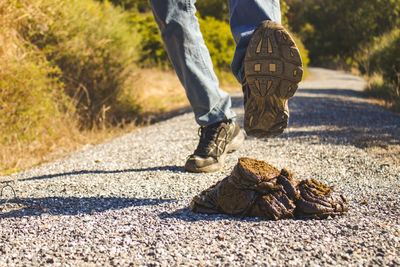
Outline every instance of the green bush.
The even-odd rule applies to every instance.
[[[40,16],[36,14],[37,10],[24,8],[24,4],[29,5],[22,1],[18,2],[0,2],[0,36],[5,38],[0,38],[0,144],[7,145],[26,140],[31,141],[38,139],[44,132],[49,133],[56,131],[52,123],[56,118],[61,116],[69,108],[68,101],[63,92],[63,83],[58,79],[60,71],[57,67],[48,62],[45,56],[33,46],[23,40],[19,34],[18,29],[24,22],[21,17],[38,19]]]
[[[204,19],[207,17],[212,17],[218,20],[222,21],[229,22],[229,16],[228,1],[222,0],[198,0],[195,5],[201,17]]]
[[[68,106],[68,100],[63,93],[63,85],[57,78],[59,70],[51,65],[43,55],[37,54],[32,50],[22,48],[20,52],[24,51],[26,56],[22,59],[14,56],[1,57],[0,68],[0,143],[4,145],[12,144],[16,142],[33,141],[56,131],[57,124],[52,122],[58,118],[62,117]]]
[[[207,47],[208,47],[212,60],[214,67],[217,71],[230,71],[230,64],[234,54],[235,46],[235,42],[231,34],[230,28],[228,23],[218,20],[212,17],[207,17],[204,19],[199,18],[200,27]]]
[[[364,91],[365,91],[366,95],[373,98],[377,98],[389,101],[394,98],[393,90],[392,92],[393,87],[389,85],[385,79],[383,78],[382,74],[374,73],[374,74],[368,77],[368,83]]]
[[[146,12],[150,10],[150,5],[148,0],[111,0],[109,1],[115,5],[120,6],[127,10],[137,10],[142,13]],[[100,0],[102,1],[104,0]]]
[[[212,17],[208,17],[204,19],[199,19],[200,27],[212,59],[215,71],[220,78],[225,79],[227,78],[226,72],[230,72],[230,63],[234,53],[235,43],[232,36],[231,36],[229,24],[218,20]],[[164,69],[170,69],[172,68],[157,26],[151,14],[141,14],[131,13],[131,24],[137,28],[141,38],[141,42],[139,45],[139,57],[137,61],[137,64],[142,67],[156,67]]]
[[[304,45],[300,38],[295,34],[291,34],[299,50],[301,58],[302,58],[303,68],[304,73],[303,74],[303,80],[308,74],[308,68],[307,68],[310,61],[308,56],[309,52]]]
[[[384,78],[388,81],[400,85],[399,77],[400,73],[400,29],[395,29],[381,37],[376,39],[372,44],[369,53],[367,53],[368,67],[368,74],[377,73],[382,73]]]
[[[400,9],[400,1],[396,0],[371,0],[367,1],[351,0],[325,1],[327,0],[286,0],[290,7],[288,15],[289,23],[294,31],[298,34],[303,41],[310,52],[311,61],[315,64],[328,61],[333,61],[340,62],[345,65],[350,65],[354,62],[358,50],[366,45],[376,37],[398,26],[398,20]]]
[[[125,83],[134,68],[135,61],[137,57],[137,45],[140,39],[138,34],[128,21],[129,15],[107,3],[100,3],[90,0],[52,0],[40,3],[40,7],[45,19],[29,19],[22,31],[26,40],[36,45],[40,50],[44,52],[48,60],[55,63],[61,71],[60,78],[65,85],[65,90],[75,103],[83,125],[90,128],[99,123],[120,121],[121,116],[131,116],[138,107],[131,106],[129,110],[121,110],[120,100],[120,94],[127,90],[133,90],[132,85]]]
[[[198,0],[195,5],[199,13],[202,18],[211,17],[213,17],[221,21],[229,22],[229,10],[228,1],[224,0]],[[285,1],[284,0],[280,0],[280,4],[282,16],[282,23],[286,28],[288,24],[288,22],[286,16],[287,13],[289,8]]]
[[[140,67],[158,67],[164,69],[171,69],[171,65],[169,61],[168,55],[166,51],[157,25],[152,15],[150,14],[143,14],[131,13],[130,23],[133,27],[137,28],[141,41],[139,45],[138,58],[136,62]]]
[[[64,138],[65,127],[75,127],[75,121],[73,116],[68,116],[74,112],[68,97],[63,92],[64,84],[59,80],[60,70],[47,60],[44,54],[34,46],[24,40],[20,34],[19,29],[30,20],[38,20],[43,18],[42,13],[30,1],[21,0],[17,1],[0,1],[0,174],[16,171],[28,162],[30,166],[38,161],[38,150],[44,151],[48,153],[52,152],[56,146],[54,140]]]
[[[395,29],[380,38],[376,38],[369,46],[362,50],[365,53],[361,53],[360,58],[359,65],[362,71],[363,71],[369,76],[369,84],[366,90],[368,95],[375,97],[384,99],[392,105],[396,110],[400,110],[400,29]]]
[[[284,27],[288,29],[290,28],[289,25],[288,17],[289,7],[287,3],[283,0],[280,0],[281,16],[281,23]]]

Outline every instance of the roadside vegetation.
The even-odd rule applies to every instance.
[[[87,0],[76,1],[46,0],[31,1],[27,0],[12,1],[0,0],[0,163],[0,172],[9,173],[51,159],[64,151],[69,151],[85,144],[99,141],[112,134],[117,128],[102,131],[109,124],[117,124],[126,116],[133,114],[139,109],[138,104],[132,99],[124,99],[124,95],[134,87],[127,83],[129,75],[135,69],[134,61],[137,57],[135,49],[139,35],[127,24],[128,16],[109,4],[101,4]]]
[[[290,8],[288,14],[288,21],[292,28],[301,39],[309,51],[310,62],[314,65],[343,69],[349,71],[355,71],[365,77],[369,83],[365,91],[368,96],[384,99],[389,107],[400,112],[400,96],[399,92],[400,82],[400,0],[371,0],[367,1],[349,0],[328,1],[324,0],[285,0]]]
[[[90,0],[0,0],[0,173],[11,173],[52,159],[86,144],[93,144],[126,132],[140,124],[146,123],[150,118],[188,106],[184,91],[171,67],[147,0],[114,0],[110,1]],[[281,1],[283,24],[293,32],[300,49],[305,65],[309,63],[308,54],[312,64],[334,65],[349,69],[356,68],[370,79],[368,91],[371,95],[383,96],[394,107],[399,107],[399,15],[399,4],[397,0],[374,0],[361,3],[357,1],[287,0]],[[230,62],[234,52],[234,41],[230,33],[227,2],[223,0],[203,0],[197,2],[199,22],[213,61],[214,67],[224,89],[241,89],[230,72]],[[326,23],[336,16],[338,23]],[[340,2],[347,10],[339,8]]]
[[[64,0],[0,0],[0,173],[7,174],[50,160],[87,144],[93,144],[128,131],[164,113],[189,106],[184,91],[173,72],[159,34],[157,26],[152,17],[147,1],[126,1]],[[229,69],[230,60],[233,54],[233,40],[227,23],[211,17],[199,19],[218,75],[224,88],[239,88]]]
[[[360,63],[361,69],[368,77],[368,84],[366,88],[366,94],[369,96],[385,100],[386,104],[395,111],[400,112],[400,24],[399,27],[392,30],[386,33],[366,47],[365,52],[361,57]]]

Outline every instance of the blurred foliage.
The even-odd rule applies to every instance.
[[[366,1],[352,0],[339,0],[335,1],[323,0],[286,0],[290,8],[288,15],[289,23],[294,31],[298,34],[303,41],[310,52],[310,59],[315,64],[327,61],[336,61],[345,65],[350,64],[354,61],[357,51],[362,47],[373,41],[374,37],[379,36],[399,25],[398,20],[400,9],[400,1],[396,0],[370,0]]]
[[[199,13],[202,18],[211,17],[221,21],[229,22],[229,16],[228,1],[224,0],[198,0],[195,5]]]
[[[133,12],[130,16],[130,21],[131,25],[137,29],[140,36],[141,41],[138,46],[139,47],[137,64],[141,67],[158,67],[164,69],[171,69],[172,67],[169,61],[167,52],[166,51],[157,25],[152,15],[147,13],[143,14]]]
[[[310,61],[308,56],[309,52],[304,45],[300,38],[295,34],[291,34],[299,50],[301,58],[302,58],[303,68],[304,73],[303,74],[303,79],[307,77],[309,73],[307,68],[309,64]]]
[[[43,53],[33,45],[25,41],[18,30],[31,20],[39,20],[45,17],[37,7],[27,0],[19,1],[0,1],[0,173],[10,173],[17,170],[27,162],[36,163],[38,151],[52,152],[57,139],[63,138],[65,133],[65,127],[74,127],[75,121],[68,116],[73,110],[68,98],[63,91],[64,86],[60,79],[60,69],[48,61]]]
[[[68,106],[68,102],[63,93],[63,84],[58,80],[59,69],[51,65],[41,53],[35,53],[35,50],[31,51],[24,46],[22,42],[16,40],[12,43],[21,45],[19,51],[14,52],[23,54],[23,57],[10,53],[0,55],[0,142],[3,146],[14,142],[31,141],[41,138],[43,134],[52,134],[57,130],[55,120],[63,114]]]
[[[361,50],[358,56],[358,63],[362,72],[366,74],[369,79],[369,84],[366,89],[368,95],[386,100],[395,110],[400,111],[400,29],[396,28],[380,37],[375,39],[372,43]]]
[[[198,11],[200,27],[206,44],[209,50],[211,56],[215,71],[220,80],[225,81],[233,81],[232,77],[226,74],[230,72],[230,64],[234,54],[235,43],[232,37],[229,25],[229,13],[227,0],[203,0],[195,2]],[[164,69],[172,68],[166,52],[157,26],[151,14],[149,14],[150,8],[148,1],[122,0],[112,0],[111,2],[115,4],[131,10],[131,21],[132,27],[136,27],[141,38],[139,55],[138,65],[142,67],[156,67]],[[302,44],[300,39],[294,36],[297,43],[306,66],[308,62],[308,52]],[[285,2],[281,0],[282,22],[288,28],[286,16],[289,7]]]
[[[57,130],[51,125],[68,107],[68,103],[62,90],[64,85],[59,79],[60,72],[59,68],[48,62],[45,56],[34,46],[26,42],[18,32],[18,28],[23,26],[28,20],[36,19],[40,19],[41,15],[25,1],[21,1],[18,3],[7,2],[1,1],[0,6],[0,126],[0,144],[5,145],[25,140],[32,141],[40,138],[44,131],[50,134]],[[25,3],[29,8],[23,8]],[[26,19],[19,19],[24,16]]]
[[[230,71],[230,64],[234,54],[235,46],[235,42],[231,34],[229,24],[225,22],[216,19],[212,17],[207,17],[204,19],[199,18],[200,28],[202,33],[206,44],[209,50],[212,60],[214,67],[217,71]]]
[[[287,3],[283,0],[280,0],[281,18],[281,23],[285,28],[290,29],[290,28],[287,16],[289,11],[289,7]]]
[[[65,92],[70,96],[76,107],[82,122],[83,127],[91,128],[96,125],[107,123],[113,123],[121,120],[121,116],[129,117],[136,113],[137,108],[136,104],[130,106],[120,101],[126,101],[119,97],[124,90],[133,90],[132,85],[125,83],[135,66],[135,61],[138,57],[136,47],[140,41],[140,37],[128,21],[128,14],[106,2],[102,4],[91,0],[71,0],[67,1],[53,0],[39,3],[43,18],[37,19],[31,17],[21,30],[22,34],[27,41],[37,46],[46,56],[48,60],[56,65],[61,71],[60,79],[64,84]]]
[[[142,13],[149,11],[150,11],[150,7],[149,0],[110,0],[110,2],[118,6],[122,6],[123,8],[127,10],[131,9],[135,9]]]
[[[396,28],[380,37],[376,38],[370,45],[360,51],[365,51],[358,57],[362,59],[359,64],[363,71],[369,75],[379,72],[383,74],[384,79],[394,83],[399,84],[400,64],[400,29]]]
[[[139,45],[139,58],[137,62],[140,67],[148,67],[146,68],[157,67],[163,69],[171,69],[172,67],[162,41],[158,27],[151,14],[143,14],[131,13],[131,22],[138,30],[141,37],[141,41]],[[223,72],[230,72],[230,63],[234,53],[235,43],[230,32],[229,24],[218,20],[212,17],[207,17],[204,19],[200,18],[199,22],[202,33],[211,56],[215,71],[219,77],[225,80],[227,76]]]
[[[307,67],[309,63],[309,55],[308,57],[309,52],[307,48],[306,48],[298,34],[293,33],[289,24],[288,17],[290,7],[289,6],[286,2],[287,1],[280,0],[281,15],[282,17],[281,22],[284,27],[289,30],[300,52],[301,58],[302,58],[304,74],[303,75],[303,79],[308,76],[308,71]]]
[[[394,108],[400,111],[399,96],[400,54],[400,40],[399,36],[400,20],[400,0],[370,0],[366,1],[348,0],[331,1],[327,0],[286,0],[289,6],[288,19],[292,29],[304,42],[310,53],[310,59],[313,64],[337,67],[346,69],[357,68],[364,74],[369,81],[367,91],[369,95],[382,98],[391,103]]]

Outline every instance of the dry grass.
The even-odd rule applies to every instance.
[[[141,105],[141,112],[144,114],[154,114],[173,111],[174,110],[187,107],[189,103],[186,98],[184,89],[180,83],[179,80],[173,71],[162,71],[155,69],[143,69],[135,71],[130,78],[131,82],[135,84],[136,89],[131,97],[138,100]]]
[[[136,99],[141,103],[142,108],[141,112],[144,114],[153,114],[168,113],[180,109],[189,107],[189,102],[186,97],[185,91],[174,71],[162,71],[155,69],[141,69],[132,74],[130,82],[135,83],[136,92],[132,92],[131,98]],[[228,92],[232,92],[241,90],[239,84],[229,81],[222,83],[221,88]]]
[[[49,50],[62,53],[64,50],[71,58],[77,55],[76,51],[90,55],[90,46],[84,51],[78,47],[63,49],[50,42],[51,46],[34,46],[25,35],[34,34],[36,30],[39,37],[55,27],[50,27],[52,15],[60,11],[59,7],[46,0],[31,1],[27,0],[14,1],[0,0],[0,174],[8,174],[59,158],[86,145],[96,144],[131,131],[138,115],[162,114],[184,108],[189,106],[184,90],[175,74],[154,69],[144,69],[126,68],[130,73],[127,81],[120,80],[122,93],[115,101],[121,107],[122,118],[128,117],[129,124],[125,124],[123,120],[113,124],[109,123],[97,124],[93,127],[83,127],[78,105],[75,98],[67,95],[65,91],[67,85],[64,78],[67,70],[61,65],[55,65],[53,60],[48,60]],[[93,29],[94,19],[86,20],[81,14],[80,18],[86,23],[93,23],[87,28],[80,28],[83,24],[78,21],[78,29],[71,24],[70,27],[77,31]],[[99,7],[95,2],[91,4],[89,0],[84,3],[78,1],[73,4],[83,4],[77,10],[82,14],[86,14],[85,4],[93,9]],[[114,30],[112,22],[107,29],[91,35],[95,39],[99,36],[109,36],[107,32]],[[112,111],[102,110],[100,117],[104,122]],[[100,77],[104,76],[97,64],[93,64],[92,68]],[[118,52],[117,45],[131,47],[128,42],[122,41],[111,48]],[[66,38],[68,44],[87,44],[87,42],[69,42],[70,38]],[[139,105],[138,113],[130,112],[135,105]],[[58,36],[69,33],[65,29],[65,33],[53,32]],[[107,46],[100,51],[111,51]],[[228,88],[241,89],[228,84]],[[125,36],[125,31],[119,34]],[[73,72],[67,72],[74,77]]]
[[[64,94],[63,83],[59,81],[59,69],[48,62],[44,54],[37,47],[33,46],[22,37],[20,29],[26,26],[27,19],[41,21],[44,15],[39,7],[44,1],[35,1],[23,0],[16,2],[4,0],[0,0],[0,174],[9,174],[60,157],[71,151],[78,149],[84,145],[97,143],[132,129],[131,125],[126,125],[123,130],[117,127],[113,128],[82,130],[76,113],[70,99]]]

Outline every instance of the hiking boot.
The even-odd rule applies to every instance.
[[[244,140],[244,136],[237,122],[227,121],[222,122],[218,122],[208,126],[203,126],[199,128],[200,141],[194,153],[188,157],[185,166],[185,171],[196,172],[214,172],[222,168],[227,153],[233,152],[240,148]]]
[[[244,103],[245,114],[244,117],[244,129],[248,135],[260,138],[274,137],[282,133],[288,124],[289,116],[289,112],[287,100],[294,95],[302,78],[303,72],[302,63],[299,51],[290,35],[283,26],[273,21],[263,21],[254,32],[250,40],[249,45],[246,51],[244,62],[244,70],[245,78],[243,83]]]

